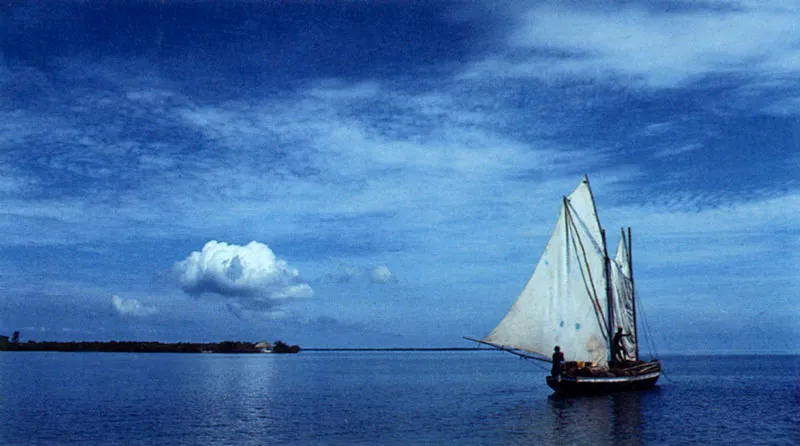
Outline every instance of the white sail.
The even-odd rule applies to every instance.
[[[634,294],[630,257],[630,253],[627,240],[623,230],[617,249],[615,257],[611,263],[612,297],[613,308],[612,315],[612,323],[613,329],[622,328],[623,333],[632,335],[622,337],[624,348],[623,359],[630,360],[638,360],[636,344],[637,340],[635,317]]]
[[[607,301],[605,266],[605,252],[602,233],[588,181],[586,177],[570,196],[564,199],[560,213],[550,239],[528,283],[503,320],[484,340],[488,342],[548,356],[555,345],[559,345],[567,361],[590,361],[600,365],[606,365],[608,352]]]

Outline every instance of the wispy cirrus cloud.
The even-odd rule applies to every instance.
[[[637,288],[648,301],[648,308],[671,308],[676,311],[706,312],[708,300],[716,302],[719,308],[737,308],[741,306],[763,310],[771,309],[782,314],[797,314],[797,307],[791,304],[787,284],[799,285],[795,265],[800,264],[798,239],[792,235],[794,225],[791,210],[800,205],[800,193],[795,189],[787,193],[767,191],[739,199],[723,196],[689,196],[677,193],[673,198],[663,197],[652,203],[611,208],[605,219],[606,228],[632,225],[634,237],[634,254],[640,273]],[[687,292],[704,296],[702,302],[690,304],[682,298]],[[685,304],[683,308],[673,307],[676,300]],[[609,240],[617,240],[612,231]]]
[[[800,96],[796,96],[794,97],[788,97],[781,99],[779,99],[761,109],[760,111],[767,114],[779,116],[796,116],[800,115]]]
[[[663,158],[675,156],[684,154],[698,150],[703,148],[702,144],[698,143],[690,143],[688,144],[680,145],[676,146],[664,147],[657,150],[653,155],[658,158]]]
[[[692,4],[677,2],[673,5],[628,3],[608,8],[570,2],[533,6],[520,13],[518,8],[514,26],[507,36],[508,52],[501,57],[493,56],[477,63],[467,73],[472,76],[493,73],[497,76],[526,77],[557,79],[562,76],[570,76],[626,80],[657,88],[669,88],[683,86],[708,76],[721,74],[791,79],[792,74],[800,67],[800,39],[795,26],[800,10],[781,2],[734,2],[719,4]]]

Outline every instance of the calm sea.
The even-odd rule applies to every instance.
[[[223,445],[454,444],[522,445],[539,444],[800,444],[800,356],[717,357],[662,357],[666,373],[656,390],[599,397],[554,400],[544,382],[546,372],[533,363],[499,352],[474,352],[304,352],[297,355],[209,355],[18,352],[0,352],[0,445],[122,444],[149,445],[219,444]]]

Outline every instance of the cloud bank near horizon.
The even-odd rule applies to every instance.
[[[349,265],[340,265],[335,272],[329,273],[317,280],[321,282],[339,283],[362,282],[367,282],[377,284],[383,284],[396,283],[397,279],[389,268],[385,265],[379,265],[372,267],[366,267],[347,264]]]
[[[158,311],[157,307],[143,304],[142,302],[137,299],[132,298],[130,299],[125,299],[118,296],[114,295],[111,300],[112,307],[118,315],[125,317],[128,316],[138,318],[144,318],[156,314]]]

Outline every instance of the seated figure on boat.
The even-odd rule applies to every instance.
[[[564,360],[564,354],[560,350],[560,346],[554,346],[554,352],[552,356],[552,361],[551,376],[555,377],[559,377],[561,375],[562,367]]]

